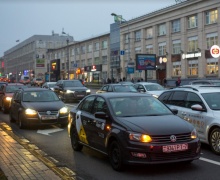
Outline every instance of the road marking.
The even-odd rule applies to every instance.
[[[50,133],[53,133],[65,130],[63,129],[57,128],[59,129],[48,129],[42,130],[38,130],[37,133],[50,136]]]
[[[199,160],[205,161],[213,164],[218,165],[220,166],[220,162],[215,161],[208,159],[200,157]]]

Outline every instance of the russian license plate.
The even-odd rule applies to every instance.
[[[162,149],[163,147],[163,152],[167,153],[172,152],[183,151],[188,150],[188,144],[174,144],[176,145],[171,145],[163,146]]]
[[[47,116],[43,116],[41,117],[43,121],[44,120],[57,119],[57,118],[58,117],[49,115]]]

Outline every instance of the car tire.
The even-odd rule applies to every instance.
[[[74,151],[81,151],[83,147],[83,145],[79,143],[79,138],[78,134],[76,130],[76,128],[73,128],[71,132],[71,141],[72,147]]]
[[[209,139],[209,143],[213,152],[218,155],[220,155],[220,128],[214,128],[210,134]]]
[[[122,171],[124,169],[123,158],[123,153],[121,148],[118,142],[117,141],[113,141],[110,145],[109,152],[108,152],[110,163],[113,169],[117,171]]]

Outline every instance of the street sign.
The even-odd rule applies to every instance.
[[[124,49],[123,51],[122,49],[120,52],[120,55],[124,55],[125,53]]]

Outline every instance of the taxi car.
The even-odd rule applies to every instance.
[[[138,92],[134,87],[133,85],[129,84],[124,84],[119,83],[115,84],[109,84],[103,85],[100,89],[95,92],[97,93],[112,92]]]
[[[215,86],[207,85],[208,86],[199,85],[198,86],[192,85],[180,86],[180,87],[168,90],[160,95],[158,99],[170,107],[170,108],[174,108],[178,110],[178,114],[177,115],[189,122],[197,129],[198,135],[202,143],[209,144],[212,150],[215,154],[220,155],[220,86]]]
[[[10,84],[5,84],[1,85],[0,92],[0,106],[2,110],[4,113],[8,113],[9,110],[11,105],[11,100],[14,93],[14,92],[20,88],[28,88],[28,87],[22,84],[18,83],[8,83]]]
[[[68,118],[69,110],[53,91],[43,88],[25,88],[27,89],[22,89],[18,90],[15,92],[11,101],[11,106],[9,114],[10,120],[12,122],[17,122],[17,123],[21,129],[39,125],[45,125],[58,124],[62,126],[66,126],[68,122]]]
[[[146,92],[151,94],[155,97],[158,98],[159,95],[166,90],[164,87],[157,83],[147,82],[138,82],[134,84],[134,86],[139,92],[143,92],[146,93]]]
[[[125,164],[155,164],[181,162],[190,162],[199,158],[200,156],[200,142],[195,128],[188,122],[175,115],[176,111],[172,111],[157,99],[151,95],[139,93],[107,93],[93,94],[86,97],[79,103],[77,107],[71,109],[70,111],[68,127],[68,133],[70,137],[73,150],[77,151],[81,151],[84,146],[94,149],[108,156],[113,169],[119,171],[123,169]]]
[[[63,102],[74,101],[79,101],[83,99],[83,98],[91,93],[91,90],[86,87],[82,84],[80,80],[59,80],[54,87],[54,91],[59,97]]]

